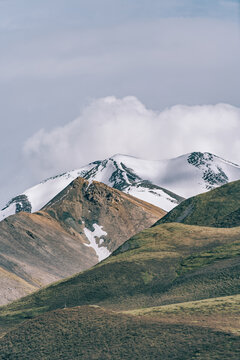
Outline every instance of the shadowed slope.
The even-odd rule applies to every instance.
[[[220,227],[231,227],[240,226],[240,180],[236,181],[222,186],[209,192],[187,199],[171,211],[163,218],[158,221],[155,225],[158,225],[163,223],[176,222],[193,225]]]

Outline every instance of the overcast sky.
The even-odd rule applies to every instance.
[[[13,196],[46,177],[119,152],[152,159],[169,158],[193,150],[210,151],[240,164],[240,70],[240,41],[239,2],[234,0],[90,0],[86,1],[76,0],[0,0],[0,157],[1,167],[0,190],[0,206]]]

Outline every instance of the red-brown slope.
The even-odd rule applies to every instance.
[[[163,210],[97,182],[90,184],[81,177],[75,180],[40,211],[34,214],[24,213],[24,212],[11,216],[0,223],[0,304],[5,304],[49,283],[66,277],[91,267],[99,261],[99,257],[86,236],[86,229],[91,236],[100,235],[94,239],[97,251],[102,248],[109,252],[113,251],[134,234],[151,225],[166,213]],[[101,229],[100,233],[92,233],[96,226]]]

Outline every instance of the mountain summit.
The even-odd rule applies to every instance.
[[[101,183],[93,181],[91,184],[86,180],[79,177],[70,184],[47,204],[42,210],[32,214],[25,212],[13,215],[2,221],[0,227],[0,305],[6,303],[35,290],[42,286],[91,267],[107,257],[130,237],[140,231],[152,225],[166,213],[161,209]]]
[[[104,183],[109,186],[148,202],[165,210],[169,211],[179,204],[184,199],[215,188],[229,182],[240,179],[240,166],[219,157],[210,153],[194,152],[173,159],[154,161],[145,160],[126,155],[117,154],[102,161],[95,161],[79,169],[75,170],[56,176],[52,177],[29,189],[18,196],[11,199],[5,207],[0,213],[0,221],[8,216],[21,211],[32,212],[38,211],[76,178],[80,176],[86,179],[91,183],[94,180]]]

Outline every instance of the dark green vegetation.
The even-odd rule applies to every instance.
[[[240,224],[240,208],[238,208],[238,209],[232,212],[228,215],[223,218],[218,224],[218,226],[223,227],[230,227],[239,226]]]
[[[184,201],[156,223],[156,225],[169,222],[178,222],[193,225],[221,227],[233,227],[240,226],[240,180],[222,186],[209,192],[193,197]]]
[[[190,359],[233,359],[237,360],[237,354],[240,349],[239,338],[235,335],[213,330],[208,328],[183,324],[170,324],[150,318],[126,315],[88,306],[54,311],[43,315],[25,323],[5,336],[4,342],[0,343],[1,359],[20,359],[24,360],[33,359],[81,359],[85,360],[94,359],[100,360],[113,359]]]

